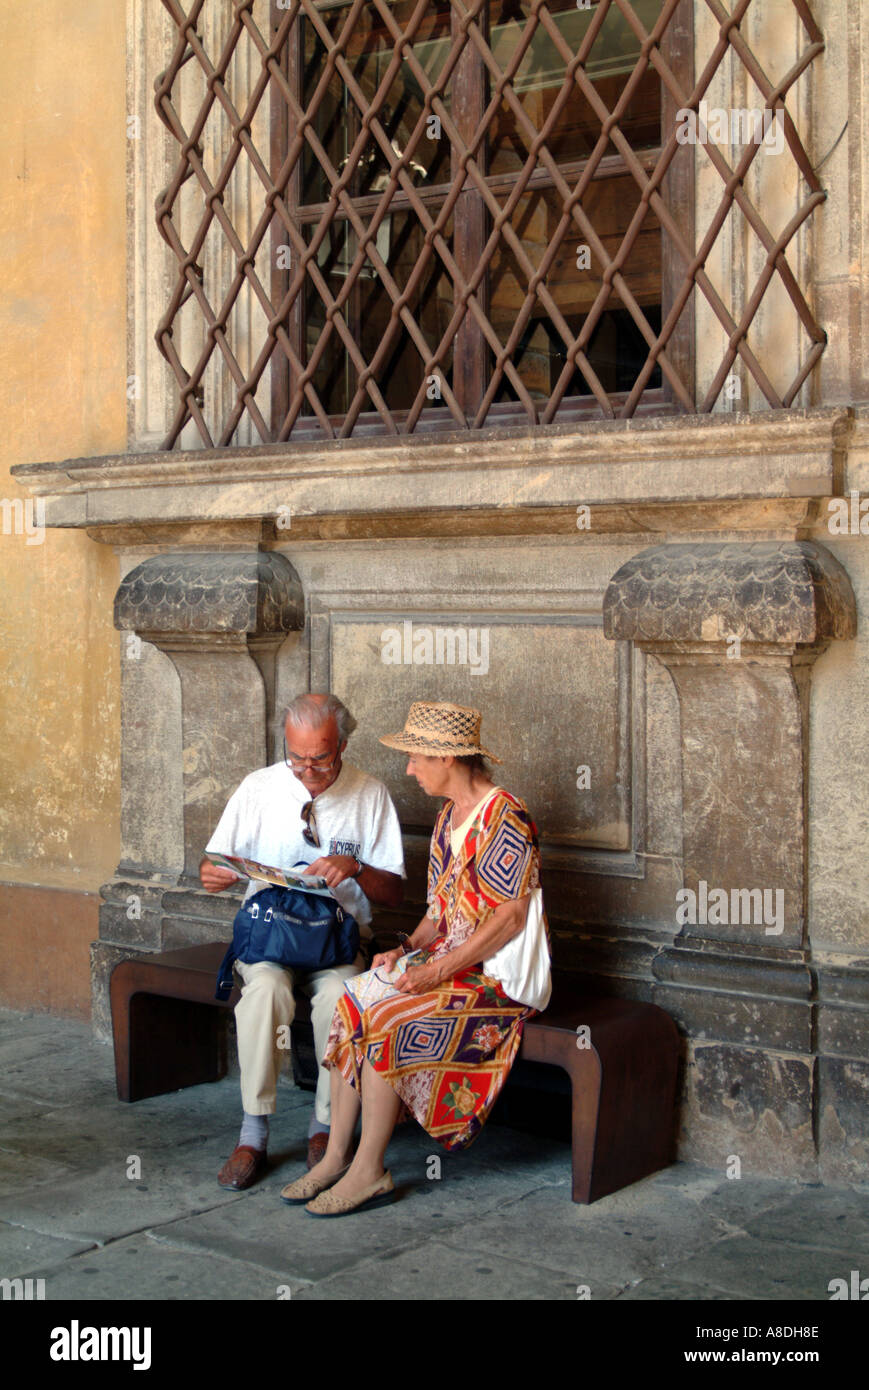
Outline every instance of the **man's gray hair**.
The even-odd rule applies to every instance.
[[[331,718],[335,719],[340,744],[346,742],[357,726],[357,722],[342,701],[332,694],[320,695],[306,693],[296,697],[284,712],[284,723],[289,722],[292,726],[313,729],[319,728]]]

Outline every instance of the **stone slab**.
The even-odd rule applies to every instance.
[[[862,1262],[869,1275],[869,1190],[805,1189],[789,1201],[753,1219],[749,1228],[751,1235],[762,1240],[779,1240],[813,1249],[837,1251],[856,1262]]]
[[[745,1229],[760,1215],[791,1200],[804,1189],[796,1180],[783,1180],[757,1176],[743,1166],[740,1178],[728,1179],[719,1168],[704,1168],[694,1164],[679,1163],[655,1175],[651,1181],[657,1186],[679,1192],[689,1201],[712,1216],[732,1234]],[[808,1188],[812,1193],[818,1189]]]
[[[16,1101],[16,1114],[7,1116],[7,1105],[0,1099],[0,1114],[5,1118],[3,1147],[22,1155],[38,1154],[48,1159],[87,1170],[106,1165],[126,1164],[127,1156],[138,1153],[146,1167],[152,1162],[169,1162],[194,1176],[212,1179],[237,1141],[241,1110],[237,1081],[232,1076],[219,1083],[207,1084],[128,1105],[109,1095],[88,1106],[34,1109],[22,1101]],[[281,1078],[278,1091],[278,1112],[271,1125],[270,1154],[273,1162],[298,1162],[304,1158],[312,1097]]]
[[[3,1009],[0,1012],[0,1041],[8,1038],[57,1037],[58,1020],[54,1015]],[[65,1038],[82,1040],[91,1038],[91,1030],[87,1023],[64,1019],[63,1026]]]
[[[85,1239],[90,1243],[102,1244],[127,1234],[186,1216],[189,1212],[230,1205],[239,1200],[238,1195],[223,1191],[216,1185],[214,1165],[208,1165],[208,1173],[166,1161],[143,1163],[141,1180],[126,1177],[126,1158],[119,1145],[118,1160],[111,1165],[105,1163],[67,1181],[43,1186],[33,1185],[10,1196],[0,1197],[0,1219],[56,1237]]]
[[[426,1134],[408,1132],[394,1136],[387,1160],[400,1196],[393,1204],[359,1213],[352,1218],[328,1223],[328,1235],[300,1208],[280,1203],[280,1188],[304,1171],[299,1164],[271,1174],[228,1209],[213,1210],[164,1226],[154,1237],[190,1249],[218,1248],[238,1260],[255,1260],[278,1273],[290,1271],[296,1276],[314,1282],[358,1264],[363,1257],[404,1250],[425,1234],[463,1228],[470,1221],[514,1203],[523,1193],[544,1188],[556,1198],[557,1210],[571,1208],[569,1176],[559,1168],[559,1176],[548,1183],[539,1168],[526,1170],[518,1154],[512,1166],[475,1159],[471,1154],[442,1156],[441,1179],[426,1177],[437,1147]]]
[[[23,1154],[6,1145],[4,1134],[4,1141],[0,1148],[0,1194],[4,1191],[13,1191],[23,1185],[32,1186],[68,1179],[75,1174],[72,1165],[66,1162],[53,1160],[38,1153]]]
[[[467,1243],[459,1250],[431,1239],[405,1252],[389,1253],[306,1287],[295,1298],[299,1301],[357,1301],[364,1286],[368,1297],[393,1301],[575,1301],[578,1296],[576,1285],[562,1273],[513,1258],[492,1259],[486,1251],[475,1247],[473,1224],[465,1228]],[[617,1296],[618,1288],[602,1286],[596,1290],[595,1297],[609,1299]]]
[[[857,1059],[822,1056],[819,1061],[821,1175],[828,1181],[865,1183],[869,1174],[869,1127],[866,1120],[867,1097],[869,1093],[869,1062]]]
[[[36,1270],[59,1262],[93,1248],[93,1243],[87,1240],[71,1239],[48,1235],[5,1221],[0,1223],[0,1278],[14,1278],[32,1274]]]
[[[212,1251],[193,1253],[156,1242],[141,1233],[61,1264],[46,1265],[38,1270],[38,1275],[45,1278],[45,1301],[162,1301],[213,1300],[252,1301],[278,1298],[280,1286],[285,1285],[291,1298],[304,1286],[297,1281],[277,1280],[272,1272],[248,1263],[242,1264]]]
[[[849,1278],[850,1266],[842,1254],[831,1251],[821,1251],[784,1241],[764,1240],[748,1235],[725,1240],[668,1271],[677,1282],[697,1287],[709,1285],[732,1294],[734,1298],[774,1301],[828,1301],[830,1297],[828,1285],[833,1278]]]
[[[2,1066],[2,1084],[4,1095],[64,1105],[87,1103],[94,1095],[103,1092],[114,1094],[114,1058],[110,1047],[95,1045],[88,1029],[87,1042],[81,1046],[68,1048],[62,1044],[61,1020],[54,1019],[54,1033],[46,1033],[39,1042],[31,1037],[7,1041],[6,1048],[12,1055],[7,1057]]]
[[[617,1295],[618,1302],[660,1301],[669,1303],[678,1302],[741,1301],[743,1295],[717,1289],[710,1285],[686,1284],[673,1275],[665,1274],[639,1280]]]
[[[744,1169],[812,1181],[817,1178],[817,1160],[812,1133],[813,1071],[811,1056],[792,1056],[751,1047],[740,1048],[732,1044],[689,1043],[680,1119],[679,1157],[706,1164],[724,1164],[733,1156],[738,1157]],[[668,990],[655,991],[654,1002],[666,1006]]]
[[[668,1011],[682,1029],[698,1046],[717,1039],[737,1046],[775,1049],[784,1052],[806,1053],[811,1045],[811,1010],[808,1002],[776,999],[766,996],[747,996],[722,988],[694,988],[669,983],[656,985],[655,1001]],[[758,1079],[752,1077],[755,1087]]]
[[[725,1228],[707,1213],[688,1204],[680,1194],[652,1189],[647,1180],[586,1207],[568,1202],[562,1209],[540,1191],[502,1205],[494,1214],[479,1216],[473,1231],[474,1244],[492,1257],[522,1259],[564,1272],[577,1284],[588,1284],[592,1292],[605,1286],[624,1286],[636,1279],[660,1273],[666,1266],[725,1237]],[[453,1232],[444,1238],[449,1246],[460,1243]]]

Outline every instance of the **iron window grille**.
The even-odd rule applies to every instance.
[[[173,448],[191,420],[206,448],[231,444],[245,416],[262,442],[521,424],[544,425],[582,417],[626,418],[644,412],[713,410],[737,362],[772,408],[791,406],[827,341],[787,260],[786,251],[824,196],[785,99],[824,45],[806,0],[791,0],[803,35],[802,52],[778,80],[768,75],[739,29],[754,0],[703,0],[719,28],[710,52],[695,55],[691,0],[527,0],[271,0],[267,36],[252,15],[260,0],[161,0],[178,30],[172,60],[156,84],[156,111],[179,144],[179,163],[157,206],[157,223],[177,262],[177,279],[155,337],[178,382],[179,403],[163,448]],[[701,147],[722,181],[720,201],[705,226],[694,227],[695,145],[684,142],[685,112],[697,113],[724,61],[741,63],[769,120],[776,120],[801,180],[798,205],[784,227],[774,232],[746,190],[746,177],[763,144],[748,139],[742,151],[708,140]],[[801,358],[789,382],[779,384],[750,342],[752,324],[774,279],[783,287],[802,332]],[[732,217],[742,217],[765,252],[761,271],[740,304],[728,304],[706,267],[717,240]],[[727,343],[702,399],[695,399],[693,340],[698,294],[720,324]],[[248,160],[262,192],[240,231],[227,206],[241,162]],[[204,247],[223,237],[235,267],[221,284],[205,276]],[[209,57],[200,31],[211,4],[227,18],[218,52]],[[258,332],[240,341],[237,312],[244,296],[259,309]],[[208,371],[221,375],[226,409],[209,408],[203,389]],[[220,121],[223,134],[209,169],[203,139],[209,122]],[[197,319],[196,351],[176,329],[190,313]],[[257,76],[245,84],[238,75],[244,51]],[[265,154],[252,137],[256,120],[268,130]],[[188,64],[195,64],[201,101],[191,94]]]

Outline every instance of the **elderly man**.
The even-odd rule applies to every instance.
[[[206,850],[237,855],[285,869],[305,862],[309,873],[323,877],[344,909],[356,917],[363,939],[370,936],[371,903],[398,906],[402,900],[404,871],[402,840],[397,816],[384,784],[341,759],[356,722],[341,701],[331,695],[298,695],[285,713],[284,760],[248,775],[230,799]],[[292,971],[272,963],[234,964],[244,984],[235,1010],[244,1117],[238,1144],[218,1175],[219,1186],[239,1191],[250,1186],[265,1171],[269,1117],[275,1110],[277,1081],[282,1053],[279,1044],[294,1016],[294,983],[310,995],[317,1062],[322,1062],[334,1010],[347,979],[367,968],[361,952],[352,964],[314,972]],[[327,1145],[330,1119],[330,1081],[321,1065],[314,1112],[309,1129],[308,1167],[320,1161]],[[235,883],[237,876],[203,858],[199,874],[206,891],[219,892]],[[246,897],[263,886],[251,881]]]

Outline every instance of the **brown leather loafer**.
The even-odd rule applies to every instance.
[[[267,1160],[266,1152],[258,1150],[246,1145],[238,1145],[218,1173],[218,1183],[221,1188],[239,1191],[247,1189],[260,1177],[266,1166]]]
[[[320,1162],[325,1155],[329,1137],[328,1133],[317,1133],[310,1138],[308,1143],[307,1160],[307,1167],[309,1171]]]

